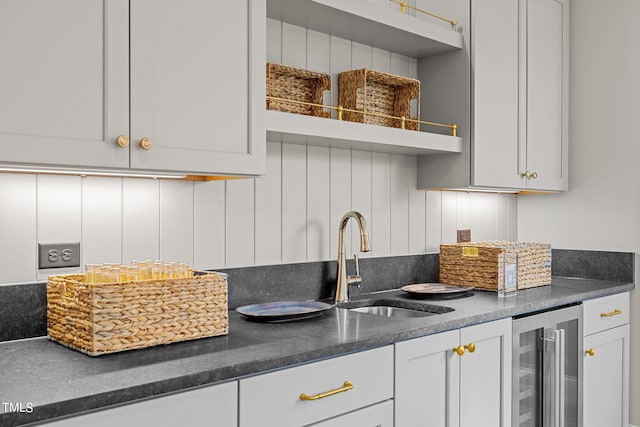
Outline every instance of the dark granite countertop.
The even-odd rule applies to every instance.
[[[34,407],[31,413],[5,412],[0,404],[0,426],[21,425],[198,386],[227,381],[275,369],[381,346],[404,340],[493,320],[548,309],[634,289],[634,283],[554,277],[551,286],[522,290],[515,296],[501,299],[491,292],[475,292],[471,297],[438,301],[424,300],[419,301],[455,308],[452,312],[421,318],[399,319],[357,313],[342,309],[332,309],[317,318],[285,323],[260,323],[247,321],[235,312],[230,312],[229,335],[95,357],[90,357],[52,342],[45,337],[33,338],[0,343],[0,402],[29,403]],[[396,298],[408,298],[402,291],[385,291],[375,295]]]

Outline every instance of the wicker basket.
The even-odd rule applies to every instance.
[[[324,91],[331,90],[331,75],[273,63],[267,63],[266,75],[267,96],[323,105]],[[323,111],[323,107],[305,105],[300,103],[277,100],[266,98],[266,109],[327,118],[331,117],[329,111]]]
[[[185,278],[148,280],[113,283],[84,283],[84,274],[50,276],[47,287],[47,297],[48,335],[51,340],[93,356],[133,349],[137,349],[182,341],[227,334],[228,328],[227,275],[216,273],[205,273]]]
[[[344,111],[343,119],[348,121],[379,125],[398,128],[402,128],[402,120],[367,113],[381,114],[387,116],[419,119],[420,82],[418,80],[366,69],[361,69],[339,73],[339,103],[342,107],[363,112],[364,113]],[[405,121],[404,129],[419,130],[419,123],[415,121]],[[416,99],[416,116],[411,118],[411,102]]]
[[[551,246],[547,244],[528,242],[490,242],[447,244],[440,245],[439,261],[440,265],[440,282],[450,284],[475,287],[481,289],[497,291],[504,269],[504,262],[513,262],[517,259],[517,273],[518,289],[524,289],[551,284]]]

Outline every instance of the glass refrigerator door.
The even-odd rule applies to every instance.
[[[513,350],[513,381],[512,385],[514,392],[512,410],[512,426],[517,427],[578,427],[580,423],[580,389],[582,357],[578,350],[582,348],[582,334],[581,307],[576,306],[520,318],[514,320]]]
[[[523,427],[538,427],[542,426],[542,399],[541,401],[543,382],[543,357],[542,348],[543,328],[520,332],[517,345],[518,351],[517,359],[515,363],[517,369],[513,373],[517,380],[516,388],[513,388],[518,391],[517,398],[517,422],[516,426]]]

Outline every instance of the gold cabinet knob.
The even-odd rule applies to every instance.
[[[116,138],[116,142],[119,147],[124,148],[128,147],[130,142],[129,137],[125,135],[120,135]]]
[[[595,356],[595,350],[592,348],[589,349],[584,352],[591,357]]]
[[[521,173],[521,177],[523,177],[529,179],[531,176],[531,174],[527,171]]]
[[[530,174],[530,178],[535,179],[537,179],[538,175],[537,172],[533,172],[531,173]]]
[[[460,356],[463,356],[465,352],[465,346],[459,345],[453,349],[454,352]]]
[[[474,353],[476,349],[476,345],[474,343],[470,343],[466,345],[465,344],[464,347],[469,353]]]
[[[139,142],[139,146],[144,150],[149,150],[152,148],[153,144],[152,140],[150,138],[146,137],[144,138],[142,138]]]

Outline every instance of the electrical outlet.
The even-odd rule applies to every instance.
[[[68,267],[80,267],[80,243],[46,244],[38,243],[38,265],[39,269],[59,268]]]
[[[464,229],[462,230],[457,230],[457,241],[458,243],[471,242],[471,230],[469,229]]]

